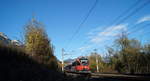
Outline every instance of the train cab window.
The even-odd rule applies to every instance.
[[[77,61],[76,60],[76,65],[80,65],[81,64]]]
[[[76,61],[72,63],[72,66],[76,66],[81,64],[77,61]]]
[[[88,65],[88,60],[81,60],[82,65],[86,65],[84,66]]]
[[[76,65],[74,61],[72,64],[72,66],[75,66]]]

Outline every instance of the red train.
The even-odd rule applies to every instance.
[[[89,74],[91,73],[89,65],[89,60],[88,59],[84,57],[79,57],[81,58],[78,58],[70,64],[64,67],[65,72],[79,73],[82,74],[80,73]]]

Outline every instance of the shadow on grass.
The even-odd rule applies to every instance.
[[[25,53],[24,51],[18,48],[15,48],[13,47],[0,45],[0,81],[56,81],[62,78],[61,74],[58,72],[51,70],[50,70],[43,65],[38,63],[26,54]]]

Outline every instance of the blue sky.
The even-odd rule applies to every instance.
[[[122,13],[126,10],[138,0],[98,0],[98,2],[86,21],[81,27],[81,29],[71,42],[69,45],[70,38],[76,30],[79,25],[83,20],[91,7],[94,4],[95,0],[0,0],[0,32],[4,32],[6,35],[12,39],[19,39],[21,40],[23,32],[23,28],[29,21],[32,17],[33,13],[34,14],[36,19],[44,24],[47,33],[52,42],[55,47],[55,54],[59,60],[60,58],[61,60],[61,49],[64,48],[68,54],[73,54],[71,55],[65,56],[65,59],[70,58],[76,57],[82,55],[86,55],[90,52],[92,52],[95,47],[102,56],[106,52],[105,48],[108,46],[111,46],[113,42],[116,38],[121,30],[124,30],[128,32],[131,32],[137,29],[132,27],[137,24],[138,28],[142,28],[139,30],[135,32],[137,33],[133,33],[128,37],[132,38],[136,38],[141,41],[142,41],[143,44],[149,42],[149,36],[148,32],[150,32],[149,27],[143,27],[145,24],[150,23],[150,4],[146,5],[136,13],[134,14],[130,17],[125,20],[125,21],[118,24],[109,24],[111,23]],[[140,0],[140,3],[134,8],[138,7],[144,3],[149,0]],[[122,18],[130,13],[135,9],[133,8],[130,12],[126,12],[121,18]]]

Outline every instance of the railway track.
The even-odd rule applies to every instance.
[[[69,73],[66,74],[68,75],[66,76],[71,77],[75,79],[78,79],[80,81],[80,79],[83,79],[81,81],[89,81],[87,80],[94,81],[150,81],[150,77],[148,76],[144,76],[130,75],[116,74],[105,74],[95,73],[91,73],[91,75],[87,75],[89,76],[83,74]]]

